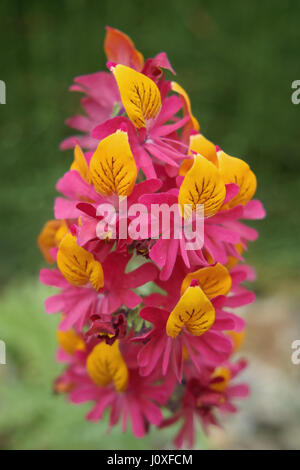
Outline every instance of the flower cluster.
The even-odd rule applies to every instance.
[[[232,310],[254,301],[254,294],[242,284],[255,279],[255,273],[242,259],[249,242],[257,239],[257,232],[244,224],[244,220],[264,218],[264,209],[259,201],[253,199],[256,189],[256,177],[247,163],[226,153],[200,133],[200,126],[192,111],[188,94],[177,82],[168,80],[164,73],[176,75],[165,53],[145,60],[127,35],[108,26],[104,46],[107,57],[107,71],[77,77],[70,89],[84,94],[81,103],[85,113],[68,119],[67,124],[80,132],[61,143],[61,149],[74,148],[74,159],[69,169],[57,183],[57,189],[61,196],[56,199],[54,209],[55,219],[47,222],[38,238],[38,244],[47,262],[56,264],[55,269],[41,269],[40,281],[60,290],[46,301],[46,313],[62,313],[57,335],[59,345],[57,359],[65,364],[65,371],[55,380],[54,391],[67,393],[72,403],[93,402],[93,407],[87,416],[88,420],[99,420],[106,409],[110,409],[109,427],[121,422],[124,430],[129,419],[135,436],[143,437],[151,424],[160,428],[181,420],[182,426],[175,440],[176,446],[193,445],[197,416],[205,429],[218,422],[220,412],[235,412],[234,399],[247,396],[249,387],[234,380],[246,364],[244,360],[232,358],[243,339],[245,324]],[[192,225],[200,207],[202,224],[201,243],[190,249],[188,232],[175,237],[178,220]],[[164,208],[163,218],[147,211],[153,204]],[[113,223],[102,210],[108,207],[113,207]],[[169,227],[165,226],[165,213],[169,213]],[[137,206],[140,210],[139,218],[134,218]],[[126,200],[126,212],[120,209]],[[157,235],[151,236],[153,226]]]

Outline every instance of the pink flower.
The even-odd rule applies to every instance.
[[[126,211],[125,209],[124,202],[119,203],[119,199],[115,201],[115,217],[116,239],[119,244],[120,240],[120,221],[122,221],[122,227],[126,226],[126,236],[122,242],[126,244],[130,244],[134,241],[131,237],[128,229],[130,222],[135,217],[129,215],[131,206],[138,203],[142,194],[153,193],[160,189],[161,183],[158,179],[149,179],[136,184],[132,192],[126,200]],[[89,241],[98,239],[97,232],[97,228],[99,221],[103,220],[103,217],[97,215],[98,203],[76,202],[76,210],[79,210],[81,223],[76,228],[77,240],[79,245],[84,245]],[[148,224],[148,218],[146,215],[144,220],[145,224]],[[105,201],[109,203],[109,199]]]
[[[246,363],[243,359],[235,363],[226,363],[214,370],[210,369],[203,370],[201,374],[194,377],[190,377],[187,382],[185,392],[182,398],[180,408],[172,417],[164,420],[160,427],[166,427],[182,419],[183,424],[174,440],[174,444],[180,449],[186,441],[190,448],[194,446],[195,428],[195,418],[200,419],[206,433],[211,425],[219,425],[215,415],[215,410],[218,409],[222,412],[234,413],[238,409],[232,404],[232,400],[239,398],[246,398],[249,393],[249,389],[247,385],[243,384],[235,384],[231,385],[231,381],[245,368]]]
[[[74,170],[69,170],[64,175],[57,183],[56,188],[59,192],[65,196],[65,198],[58,197],[55,202],[54,211],[56,219],[77,219],[82,215],[81,211],[77,208],[77,204],[84,201],[92,201],[97,206],[106,202],[105,198],[95,191],[94,187],[82,178],[79,172]]]
[[[174,231],[175,227],[173,215],[171,215],[171,233],[169,238],[161,238],[155,243],[150,252],[150,257],[161,269],[160,279],[167,280],[171,275],[175,265],[179,259],[183,260],[185,265],[188,269],[209,265],[207,258],[207,252],[212,258],[213,262],[220,262],[224,264],[228,261],[228,254],[236,253],[235,246],[240,240],[240,235],[228,227],[224,226],[223,222],[234,221],[243,215],[242,207],[237,207],[224,212],[219,212],[215,215],[202,221],[204,234],[203,247],[199,249],[192,250],[185,247],[191,241],[186,238],[185,232],[182,233],[182,238],[178,239],[174,238]],[[151,204],[166,204],[170,207],[174,204],[178,204],[178,190],[171,190],[170,192],[142,196],[139,201],[150,209]],[[232,247],[231,252],[229,247]]]
[[[143,264],[135,270],[125,273],[126,267],[131,258],[131,255],[123,256],[113,251],[102,264],[105,278],[103,292],[100,289],[100,293],[103,297],[101,304],[101,313],[108,314],[115,312],[123,305],[127,306],[130,309],[137,307],[142,301],[142,297],[135,293],[132,289],[136,288],[154,280],[157,276],[157,269],[153,264],[147,263]]]
[[[143,345],[138,355],[138,361],[142,375],[146,376],[154,370],[159,368],[164,376],[172,370],[178,381],[181,381],[184,368],[184,350],[187,351],[198,372],[204,364],[217,364],[226,360],[229,356],[232,350],[232,345],[230,341],[218,328],[218,314],[216,311],[216,320],[213,326],[201,336],[194,336],[184,329],[175,339],[167,335],[166,326],[170,313],[169,311],[153,307],[146,307],[141,310],[140,315],[143,319],[153,324],[154,328],[148,332],[132,339],[136,341],[142,342]],[[224,318],[228,321],[226,329],[234,329],[236,325],[229,314],[227,317],[223,314],[219,321],[223,322]],[[225,327],[222,322],[222,329]]]
[[[62,290],[60,293],[50,297],[45,302],[45,306],[46,312],[50,314],[60,312],[64,315],[59,327],[64,331],[69,330],[74,324],[80,331],[86,323],[88,319],[93,313],[99,309],[99,304],[101,300],[98,293],[91,287],[77,287],[68,283],[58,269],[53,270],[47,269],[42,269],[40,273],[40,281],[46,285],[56,287]]]
[[[150,373],[158,364],[164,375],[172,367],[176,376],[180,381],[184,370],[184,351],[187,351],[189,357],[198,371],[201,369],[201,364],[216,364],[225,360],[231,352],[231,348],[228,343],[228,338],[224,336],[223,331],[230,330],[240,332],[246,327],[244,320],[230,312],[226,311],[226,307],[239,307],[254,301],[255,295],[239,284],[244,281],[253,279],[253,272],[246,266],[237,266],[231,270],[230,275],[224,267],[217,265],[200,270],[190,274],[182,262],[176,266],[171,278],[167,281],[155,280],[156,284],[168,294],[153,293],[144,299],[146,307],[141,310],[140,316],[154,325],[154,328],[135,339],[144,343],[138,359],[142,374]],[[205,296],[202,307],[200,297],[196,304],[197,308],[201,307],[204,315],[209,309],[209,304],[205,303],[209,297],[214,312],[214,319],[210,329],[199,336],[191,334],[191,332],[183,328],[180,334],[173,338],[168,334],[167,322],[181,301],[181,296],[186,288],[186,284],[193,278],[198,280],[193,282],[201,287]],[[207,312],[207,316],[212,314]]]
[[[242,259],[236,249],[236,245],[241,242],[245,248],[247,241],[254,241],[257,236],[257,232],[238,221],[239,219],[248,218],[262,218],[265,214],[263,207],[259,201],[251,201],[244,207],[240,205],[226,210],[221,210],[214,215],[203,220],[203,227],[204,235],[202,248],[193,250],[187,250],[186,246],[190,241],[182,230],[182,238],[177,240],[174,236],[174,229],[175,227],[173,214],[171,212],[171,233],[169,238],[160,238],[154,244],[150,252],[150,258],[161,268],[160,279],[167,280],[171,275],[175,265],[179,259],[183,260],[185,265],[188,269],[192,269],[218,262],[226,264],[230,256]],[[166,204],[170,207],[174,204],[178,204],[178,191],[173,189],[165,193],[161,193],[141,196],[140,202],[150,209],[152,204]],[[236,194],[234,185],[226,185],[227,195],[223,205],[227,204],[230,199]],[[210,262],[207,260],[211,258]]]
[[[121,420],[123,433],[126,429],[128,419],[130,420],[133,434],[137,437],[143,437],[148,430],[149,423],[158,426],[162,421],[163,417],[159,407],[167,402],[171,392],[170,383],[166,381],[160,385],[154,385],[158,377],[155,373],[143,378],[139,373],[136,358],[138,348],[130,346],[129,349],[124,342],[120,347],[128,368],[128,383],[125,390],[121,393],[117,391],[113,383],[103,387],[97,385],[89,376],[86,370],[86,366],[82,366],[80,370],[74,368],[74,372],[69,375],[73,385],[69,397],[72,402],[77,404],[89,401],[95,402],[94,406],[87,416],[87,420],[96,421],[100,420],[105,410],[110,408],[109,428],[113,427]]]
[[[61,312],[64,316],[60,326],[64,332],[74,325],[80,331],[92,315],[99,314],[110,314],[116,311],[123,305],[129,309],[134,308],[142,302],[142,297],[136,294],[132,289],[151,281],[157,276],[157,269],[152,265],[147,263],[128,273],[124,272],[128,263],[132,259],[130,255],[124,256],[114,252],[107,256],[106,260],[102,264],[104,275],[104,287],[97,291],[91,286],[76,287],[68,283],[59,270],[42,269],[40,275],[40,281],[47,285],[53,286],[61,289],[60,293],[48,298],[45,303],[46,313],[52,313]]]
[[[105,72],[97,72],[97,73],[76,77],[73,84],[70,88],[71,91],[78,91],[86,95],[81,101],[82,106],[87,116],[78,115],[74,116],[66,121],[67,125],[84,133],[85,134],[70,137],[64,140],[61,144],[62,150],[72,148],[78,143],[83,148],[91,150],[96,150],[98,139],[92,136],[92,132],[95,127],[107,121],[112,118],[120,116],[124,113],[124,109],[117,84],[112,74]],[[131,67],[157,82],[162,78],[162,68],[170,70],[174,75],[175,73],[164,52],[160,53],[152,59],[148,59],[145,63],[142,56],[135,48],[130,38],[123,33],[111,27],[107,27],[107,33],[105,41],[105,51],[109,61]],[[165,104],[164,109],[168,109],[167,114],[175,114],[182,106],[181,100],[172,97],[167,106]],[[164,96],[171,86],[162,79],[162,92]],[[158,126],[162,123],[161,119],[158,123]],[[138,153],[143,151],[136,150]],[[165,111],[160,114],[164,115]],[[165,116],[165,120],[169,117]]]
[[[118,339],[126,337],[127,328],[127,324],[125,314],[121,313],[116,316],[111,316],[95,314],[90,319],[90,323],[91,325],[89,329],[85,334],[85,338],[96,337],[101,341],[105,341],[106,343],[111,345]]]
[[[70,127],[79,130],[85,134],[70,136],[61,143],[61,150],[72,148],[78,143],[83,148],[91,150],[95,149],[97,145],[97,140],[90,136],[91,132],[96,126],[112,117],[116,113],[121,112],[122,105],[118,88],[112,75],[107,72],[97,72],[97,73],[76,77],[73,84],[69,90],[83,93],[87,96],[81,99],[81,104],[87,116],[77,115],[67,119],[66,124]]]
[[[177,97],[173,95],[162,100],[162,107],[160,113],[148,129],[137,130],[127,117],[115,117],[95,127],[91,134],[93,138],[99,141],[103,139],[121,127],[122,125],[126,127],[129,137],[130,145],[138,167],[143,171],[147,178],[157,178],[157,172],[155,165],[163,164],[171,171],[178,168],[178,164],[185,158],[186,147],[181,144],[176,133],[176,131],[182,128],[189,120],[189,115],[177,120],[176,115],[182,106],[181,100]]]

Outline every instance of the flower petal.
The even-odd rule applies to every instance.
[[[131,193],[135,184],[137,175],[137,168],[129,145],[127,133],[118,129],[115,133],[110,135],[101,141],[91,159],[90,164],[90,173],[92,182],[96,190],[101,194],[105,196],[109,196],[115,193],[121,196],[129,196]]]
[[[87,360],[87,371],[94,383],[101,387],[114,383],[115,387],[118,392],[124,392],[127,388],[129,377],[128,369],[119,349],[118,340],[116,340],[112,345],[108,345],[104,341],[95,346]]]
[[[230,381],[231,377],[231,373],[229,368],[224,366],[220,366],[215,369],[215,370],[212,375],[212,379],[213,379],[209,388],[217,392],[224,392],[224,391],[227,387]]]
[[[126,65],[132,67],[137,70],[141,70],[143,66],[144,62],[143,55],[139,51],[135,49],[134,43],[132,41],[127,35],[120,31],[114,28],[107,26],[106,29],[106,35],[104,43],[104,49],[108,60],[116,63]]]
[[[189,150],[198,153],[202,155],[217,166],[218,164],[217,154],[215,145],[210,141],[202,134],[192,134],[190,137],[190,141]]]
[[[49,264],[53,263],[55,261],[51,255],[51,248],[58,246],[59,243],[65,234],[67,233],[68,229],[67,225],[64,220],[49,220],[44,226],[38,238],[37,242],[40,249],[44,257]]]
[[[178,201],[186,217],[189,218],[191,209],[183,206],[188,204],[192,206],[192,210],[195,210],[197,205],[204,205],[204,217],[210,217],[217,213],[222,205],[226,195],[225,185],[216,166],[209,161],[204,157],[200,155],[196,155],[194,158],[194,162],[192,168],[187,173],[180,188]]]
[[[57,257],[57,264],[59,269],[67,281],[71,284],[77,286],[82,286],[90,282],[95,289],[98,290],[104,285],[103,271],[100,263],[94,259],[93,255],[81,247],[77,245],[75,237],[69,233],[62,239],[62,240],[59,246]]]
[[[185,114],[189,114],[193,127],[193,129],[199,132],[200,128],[200,126],[197,120],[192,113],[191,104],[190,99],[187,93],[178,83],[173,81],[171,85],[172,90],[179,94],[182,98],[184,103],[185,110]]]
[[[202,268],[194,272],[188,274],[184,279],[182,283],[181,290],[181,295],[184,293],[194,279],[198,281],[199,285],[209,299],[213,298],[219,295],[227,295],[230,290],[232,284],[231,277],[226,267],[218,263],[214,266],[211,266]]]
[[[211,327],[215,320],[215,311],[213,306],[201,288],[197,286],[188,287],[171,313],[167,321],[166,330],[167,335],[176,338],[184,326],[185,326],[192,335],[199,336],[206,332]]]
[[[218,154],[219,170],[221,175],[225,183],[225,184],[232,183],[237,184],[240,188],[238,195],[233,198],[228,204],[228,207],[232,207],[239,204],[245,205],[250,201],[256,191],[257,183],[255,174],[251,170],[248,164],[242,160],[228,155],[222,151],[218,151],[217,156]]]
[[[74,160],[70,168],[70,170],[74,170],[78,172],[84,180],[90,183],[90,178],[88,165],[85,157],[84,154],[79,145],[76,145],[74,149]]]
[[[63,331],[57,330],[57,338],[60,345],[63,349],[66,352],[71,355],[72,355],[78,350],[84,350],[85,348],[85,344],[82,338],[72,329],[69,330],[65,331]]]
[[[118,64],[118,65],[111,67],[111,69],[116,79],[120,92],[123,105],[129,118],[137,129],[145,128],[148,121],[149,122],[156,118],[160,111],[161,107],[161,99],[160,92],[156,84],[148,77],[126,66]]]

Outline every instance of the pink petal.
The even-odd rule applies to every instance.
[[[266,212],[262,204],[259,200],[252,200],[247,203],[244,207],[244,211],[243,218],[248,219],[262,219],[266,216]]]
[[[62,219],[76,219],[82,215],[82,212],[80,211],[76,208],[77,202],[78,201],[70,201],[70,200],[59,197],[55,198],[54,211],[55,218],[59,220]]]

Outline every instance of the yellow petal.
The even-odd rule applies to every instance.
[[[166,331],[167,335],[175,339],[181,331],[184,326],[192,335],[199,336],[206,332],[213,324],[215,320],[215,311],[213,306],[205,294],[200,287],[197,286],[193,287],[188,287],[171,313],[166,324]]]
[[[210,385],[211,389],[218,392],[222,392],[226,389],[231,378],[231,374],[230,370],[226,367],[222,366],[218,366],[220,367],[217,367],[212,375],[212,379],[217,377],[223,379],[223,381],[217,382]]]
[[[80,147],[77,144],[74,149],[74,159],[70,169],[78,172],[84,180],[90,183],[90,181],[89,168],[85,157],[83,152]]]
[[[184,279],[182,283],[181,290],[181,295],[186,291],[193,279],[197,280],[201,288],[209,299],[213,298],[219,295],[227,295],[230,290],[232,282],[231,277],[226,267],[218,263],[214,266],[211,266],[202,268],[194,272],[188,274]]]
[[[94,259],[93,255],[81,247],[77,245],[75,237],[68,233],[63,239],[60,244],[57,256],[57,264],[59,269],[67,281],[71,284],[77,286],[82,286],[90,282],[95,289],[98,290],[104,285],[104,280],[102,267],[100,263]]]
[[[118,340],[111,345],[102,342],[96,346],[94,348],[87,360],[87,371],[94,383],[101,387],[104,387],[112,383],[114,384],[115,388],[118,392],[124,392],[128,386],[129,374],[128,369],[119,349]]]
[[[189,154],[193,156],[193,152],[200,154],[217,166],[218,166],[218,162],[216,148],[214,144],[207,139],[201,134],[192,134],[190,137]],[[182,163],[179,169],[179,176],[185,176],[188,171],[189,171],[193,164],[193,159],[185,159]]]
[[[230,337],[233,343],[233,352],[235,352],[239,350],[242,346],[244,342],[245,338],[245,330],[238,332],[231,330],[232,331],[228,331],[227,333]]]
[[[209,161],[204,157],[200,155],[196,155],[194,158],[194,162],[192,168],[187,173],[182,183],[180,188],[178,201],[180,206],[184,212],[185,217],[189,218],[191,210],[183,205],[191,205],[193,210],[195,210],[197,205],[200,204],[204,205],[204,217],[210,217],[217,213],[223,203],[226,194],[225,185],[216,166]]]
[[[66,352],[71,355],[72,355],[78,350],[84,350],[85,348],[85,344],[82,338],[78,335],[77,335],[73,329],[63,332],[57,329],[57,338],[60,345],[64,350]]]
[[[146,127],[146,123],[156,118],[160,111],[161,107],[161,99],[160,92],[155,82],[148,77],[126,66],[118,64],[111,69],[116,79],[119,89],[123,105],[129,118],[137,129],[144,128]]]
[[[44,257],[48,263],[54,263],[55,261],[50,253],[50,249],[58,246],[60,241],[60,237],[62,237],[67,233],[68,229],[67,224],[62,220],[49,220],[44,226],[38,238],[38,245]]]
[[[193,158],[187,158],[183,160],[179,168],[179,176],[185,176],[187,173],[191,168],[193,166],[194,160]]]
[[[253,196],[256,190],[257,185],[256,176],[251,170],[248,164],[242,160],[228,155],[222,151],[219,151],[218,154],[219,170],[225,184],[232,183],[237,184],[240,188],[239,193],[225,206],[229,207],[233,207],[238,204],[245,205]]]
[[[199,132],[200,128],[200,126],[197,120],[194,116],[192,112],[190,99],[187,93],[178,83],[173,81],[172,83],[171,81],[171,87],[173,91],[179,94],[183,99],[185,107],[185,114],[189,114],[194,131],[195,129],[198,133]]]
[[[193,151],[202,155],[217,166],[218,164],[217,154],[215,145],[210,141],[202,134],[195,134],[190,136],[190,142],[189,151]]]
[[[109,196],[115,193],[121,196],[129,196],[131,193],[135,184],[137,176],[137,168],[129,145],[127,132],[118,130],[101,141],[91,159],[90,164],[90,172],[91,180],[96,190],[101,194],[105,196]]]

